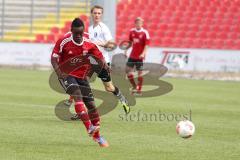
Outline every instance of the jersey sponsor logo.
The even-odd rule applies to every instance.
[[[141,41],[137,38],[134,38],[133,41],[133,43],[139,43]]]
[[[73,58],[71,58],[70,63],[72,64],[81,63],[82,61],[82,59],[77,57]]]

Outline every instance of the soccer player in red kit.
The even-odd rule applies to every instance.
[[[135,19],[135,28],[134,28],[130,30],[129,39],[132,45],[132,50],[128,59],[126,66],[126,73],[129,80],[132,86],[132,94],[134,94],[141,95],[142,93],[143,78],[142,74],[143,66],[143,61],[145,58],[147,51],[150,39],[148,31],[142,27],[143,25],[143,19],[139,17]],[[134,68],[135,66],[137,71],[138,77],[138,82],[137,85],[134,79]],[[127,51],[126,49],[125,54],[127,57]]]
[[[69,100],[68,98],[64,103],[65,105],[70,106],[71,106],[71,105],[73,102],[74,101],[73,96],[69,96]],[[89,34],[86,32],[84,32],[83,35],[84,38],[89,39]],[[63,36],[66,37],[71,36],[72,32],[68,32]],[[79,119],[76,113],[73,117],[73,119]]]
[[[62,38],[57,41],[53,50],[51,57],[51,62],[54,69],[58,77],[61,84],[65,90],[68,94],[73,96],[75,103],[75,110],[79,117],[82,121],[85,126],[89,136],[92,136],[94,141],[98,142],[101,147],[108,147],[109,145],[107,141],[100,135],[100,118],[94,102],[94,99],[88,80],[91,68],[91,58],[102,62],[102,69],[105,73],[109,73],[108,67],[104,59],[102,54],[96,45],[87,39],[83,37],[84,29],[84,24],[82,20],[76,17],[72,22],[71,29],[71,34],[67,34]]]

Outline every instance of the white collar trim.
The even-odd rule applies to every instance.
[[[80,44],[76,43],[73,39],[73,36],[71,34],[71,39],[74,44],[78,46],[82,46],[85,40],[84,36],[83,39],[81,43]]]
[[[95,27],[93,23],[92,28],[94,29],[98,27],[101,27],[103,23],[101,22],[99,22]]]
[[[133,29],[137,32],[142,32],[143,30],[143,28],[139,29],[141,30],[137,30],[137,28],[136,28]]]

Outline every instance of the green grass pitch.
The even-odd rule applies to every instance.
[[[189,114],[190,109],[192,112],[191,117],[196,127],[196,133],[191,139],[183,139],[177,136],[175,131],[176,121],[149,121],[140,120],[128,121],[122,119],[123,110],[120,105],[114,110],[108,114],[103,116],[101,122],[102,126],[101,131],[110,144],[110,148],[101,148],[89,138],[82,124],[78,121],[72,122],[62,121],[57,118],[54,113],[54,106],[60,101],[67,97],[58,93],[49,88],[48,81],[50,71],[39,71],[8,69],[0,69],[0,160],[77,160],[81,159],[88,160],[159,160],[240,160],[240,82],[228,82],[176,79],[164,78],[164,80],[172,84],[174,89],[169,93],[159,97],[145,98],[137,99],[137,105],[132,108],[132,114],[139,112],[146,114],[161,112],[167,114]],[[102,87],[102,83],[96,83],[95,87]]]

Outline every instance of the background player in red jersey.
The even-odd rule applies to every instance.
[[[71,30],[72,34],[68,34],[63,37],[57,41],[53,50],[51,58],[51,62],[54,69],[58,77],[61,84],[67,93],[73,96],[75,103],[75,110],[79,117],[82,121],[86,128],[89,136],[92,136],[95,141],[99,143],[100,146],[105,147],[109,146],[108,142],[101,136],[99,132],[100,128],[100,118],[94,102],[94,98],[88,81],[88,76],[91,71],[91,61],[89,58],[93,57],[101,61],[105,73],[109,73],[108,67],[105,62],[102,54],[96,45],[83,37],[84,29],[84,25],[83,21],[77,18],[72,21]]]
[[[69,100],[68,98],[64,103],[65,105],[70,106],[72,105],[73,101],[74,101],[73,96],[69,96]],[[83,35],[83,37],[89,39],[89,34],[86,32],[84,32]],[[75,120],[79,119],[77,114],[76,114],[71,118],[74,120]],[[68,32],[63,36],[71,36],[72,32]]]
[[[126,72],[129,80],[132,86],[132,94],[137,94],[141,95],[142,86],[143,82],[142,72],[143,66],[143,61],[145,58],[147,51],[150,39],[148,31],[142,27],[143,25],[143,19],[139,17],[135,19],[135,28],[131,29],[130,32],[129,36],[129,40],[132,44],[132,50],[128,59],[126,66]],[[134,68],[135,66],[137,71],[138,77],[138,82],[137,85],[134,79]],[[126,49],[125,54],[127,57],[127,51]]]

